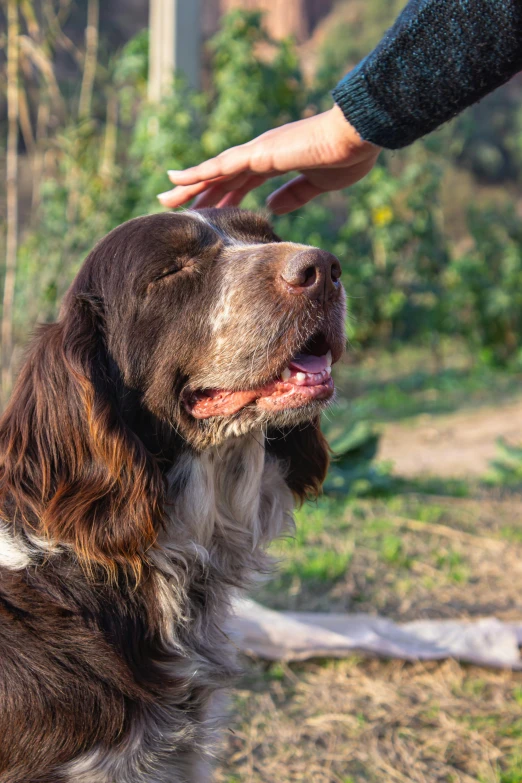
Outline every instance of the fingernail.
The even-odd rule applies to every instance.
[[[157,195],[157,198],[160,200],[167,197],[171,194],[171,191],[166,191],[168,192],[161,193]]]
[[[167,173],[169,177],[171,176],[175,176],[181,173],[183,173],[179,170],[168,170]]]

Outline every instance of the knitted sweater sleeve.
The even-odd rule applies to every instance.
[[[405,146],[433,130],[508,80],[522,68],[522,0],[410,0],[392,28],[388,31],[373,52],[343,79],[333,91],[333,98],[363,139],[393,150]]]

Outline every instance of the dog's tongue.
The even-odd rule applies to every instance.
[[[306,354],[297,354],[289,364],[289,368],[307,373],[318,373],[326,369],[328,364],[326,355],[324,356],[317,356]]]

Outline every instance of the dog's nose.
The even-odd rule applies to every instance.
[[[282,270],[281,275],[291,293],[304,295],[311,299],[325,301],[333,295],[340,287],[341,266],[337,258],[329,252],[313,248],[307,248],[298,252],[287,260]]]

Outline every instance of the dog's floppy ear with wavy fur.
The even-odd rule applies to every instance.
[[[164,511],[164,485],[158,466],[141,441],[125,424],[113,398],[103,335],[103,318],[97,303],[84,297],[70,297],[59,323],[42,327],[33,343],[12,395],[11,402],[0,422],[0,512],[48,540],[71,546],[86,570],[93,573],[99,565],[114,578],[119,567],[138,578],[148,549],[154,544]]]
[[[267,432],[266,448],[268,453],[282,461],[284,465],[286,482],[296,498],[300,503],[309,498],[315,498],[319,495],[328,470],[330,454],[329,446],[320,428],[320,419],[317,417],[312,421],[284,429],[269,428]]]

